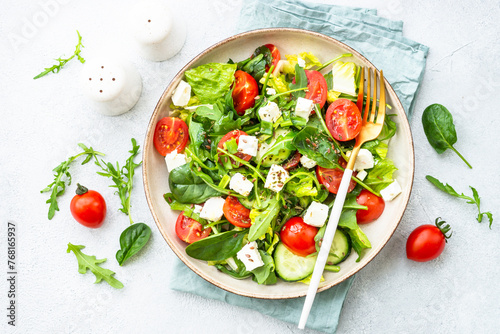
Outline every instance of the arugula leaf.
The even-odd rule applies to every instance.
[[[85,59],[80,55],[81,51],[81,47],[82,49],[84,47],[81,41],[82,37],[77,29],[78,39],[78,43],[76,46],[74,53],[70,58],[64,59],[60,57],[54,60],[58,61],[58,64],[52,66],[47,68],[42,72],[33,78],[33,79],[37,79],[42,77],[46,75],[51,72],[54,73],[58,73],[64,66],[67,63],[71,60],[76,56],[78,60],[82,63],[85,63]]]
[[[393,179],[392,174],[398,169],[394,165],[393,161],[389,159],[385,159],[380,161],[369,171],[368,175],[364,181],[364,183],[378,193],[392,183]]]
[[[320,129],[308,125],[297,134],[293,140],[293,144],[300,153],[315,161],[320,166],[326,168],[334,168],[338,167],[337,160],[338,162],[338,156],[334,149],[333,144],[329,141],[329,137]]]
[[[291,83],[289,86],[291,90],[305,88],[308,86],[308,81],[304,68],[300,67],[297,63],[295,66],[295,83]],[[302,90],[300,90],[292,93],[292,95],[296,97],[296,98],[301,97],[305,97],[306,93]]]
[[[220,192],[207,185],[203,179],[191,171],[189,164],[185,164],[171,171],[169,175],[169,187],[175,199],[181,203],[193,203],[197,204],[204,203],[208,198],[212,197],[221,196]]]
[[[195,95],[199,98],[201,103],[213,103],[216,101],[230,89],[230,87],[234,80],[234,76],[237,66],[236,64],[208,63],[189,70],[185,72],[186,80],[190,84]]]
[[[279,201],[273,198],[274,199],[269,200],[267,207],[262,211],[254,209],[251,210],[250,217],[252,221],[252,224],[249,230],[248,240],[251,242],[256,240],[266,233],[271,226],[271,222],[278,216],[281,207]]]
[[[422,122],[425,134],[431,146],[435,149],[438,154],[441,154],[448,149],[453,150],[472,170],[472,166],[468,162],[453,146],[457,141],[457,136],[452,115],[445,107],[439,104],[432,104],[425,109],[422,116]]]
[[[146,245],[150,238],[151,230],[147,224],[141,223],[137,223],[130,226],[123,231],[120,236],[120,245],[121,249],[117,251],[116,256],[118,263],[122,266],[124,262],[139,251]]]
[[[116,162],[116,167],[111,163],[107,163],[103,160],[99,161],[97,158],[95,164],[100,167],[104,172],[97,172],[97,174],[110,178],[115,184],[110,186],[118,189],[116,192],[120,198],[122,206],[119,210],[129,216],[130,224],[134,224],[130,215],[130,207],[131,193],[133,185],[133,178],[135,169],[141,165],[142,161],[138,163],[134,163],[134,159],[138,154],[140,147],[134,138],[131,139],[133,149],[128,152],[131,153],[130,157],[126,160],[125,165],[120,168],[119,162]]]
[[[82,163],[82,165],[87,164],[93,157],[96,161],[98,160],[97,156],[104,156],[104,154],[100,152],[94,151],[92,147],[88,148],[83,144],[79,142],[78,146],[84,151],[74,156],[72,156],[63,162],[53,169],[55,178],[54,181],[41,191],[41,193],[47,192],[51,192],[50,197],[46,202],[46,203],[50,204],[48,214],[48,219],[50,220],[55,216],[55,211],[59,211],[58,203],[56,198],[64,194],[67,185],[71,185],[71,175],[69,171],[70,164],[75,160],[81,156],[86,155],[86,157]]]
[[[272,142],[270,146],[266,149],[265,153],[261,155],[258,159],[259,163],[263,161],[267,157],[270,155],[278,155],[281,150],[286,150],[290,151],[295,150],[293,143],[293,141],[297,133],[292,131],[282,135],[276,135],[276,140]]]
[[[77,258],[78,264],[78,269],[79,273],[84,274],[86,273],[88,268],[95,275],[96,279],[95,283],[99,283],[104,279],[108,284],[114,288],[119,289],[123,288],[123,284],[112,276],[116,273],[110,270],[100,267],[99,264],[105,262],[107,259],[101,259],[97,260],[95,256],[90,256],[83,253],[80,250],[86,247],[82,245],[74,245],[68,242],[68,246],[67,253],[73,252]]]
[[[439,189],[448,194],[455,197],[460,198],[467,200],[467,204],[476,204],[478,212],[477,221],[481,223],[485,214],[489,221],[489,225],[490,229],[493,222],[493,216],[491,212],[481,212],[480,205],[480,198],[476,189],[471,186],[468,186],[472,189],[473,197],[470,197],[463,194],[459,194],[453,187],[448,184],[444,184],[435,178],[427,174],[426,179],[434,185]]]
[[[243,240],[246,235],[246,231],[240,231],[233,230],[212,235],[208,237],[197,241],[187,246],[185,250],[188,255],[196,259],[207,261],[221,261],[234,256],[243,248]]]

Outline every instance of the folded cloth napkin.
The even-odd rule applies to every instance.
[[[403,23],[376,16],[376,10],[313,3],[297,0],[246,0],[241,11],[237,31],[241,32],[260,28],[281,27],[301,28],[318,32],[328,35],[352,47],[361,53],[377,67],[384,70],[384,74],[398,95],[408,116],[411,116],[413,105],[424,71],[428,50],[426,46],[404,38],[402,34]],[[265,300],[243,297],[225,291],[214,286],[198,276],[177,259],[174,269],[170,286],[174,290],[192,293],[208,298],[224,301],[230,304],[252,309],[284,321],[297,324],[301,314],[304,298],[281,300]],[[344,282],[317,295],[306,327],[327,333],[335,333],[343,303],[354,278],[354,276]]]

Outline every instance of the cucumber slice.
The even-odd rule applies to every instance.
[[[339,263],[345,260],[349,255],[351,251],[351,241],[348,235],[341,230],[337,229],[334,236],[327,261],[327,265],[334,265]]]
[[[315,264],[317,256],[303,257],[293,254],[281,241],[277,246],[274,255],[275,265],[277,274],[285,281],[298,281],[303,279],[312,274]]]

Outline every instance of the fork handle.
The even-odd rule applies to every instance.
[[[321,245],[317,258],[312,276],[304,304],[298,327],[300,329],[304,329],[318,288],[321,277],[323,273],[335,232],[337,228],[339,220],[345,200],[353,171],[352,169],[346,168],[343,175],[334,203]]]

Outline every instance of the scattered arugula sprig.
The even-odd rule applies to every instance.
[[[57,197],[58,197],[65,193],[66,185],[71,185],[71,175],[69,171],[70,164],[75,160],[81,156],[86,155],[86,157],[82,163],[82,165],[87,164],[93,157],[96,161],[98,160],[97,156],[104,156],[104,154],[100,152],[94,151],[92,147],[88,148],[84,144],[80,143],[77,145],[84,151],[76,155],[72,156],[63,162],[53,169],[55,178],[54,181],[41,191],[41,193],[47,192],[51,192],[50,198],[45,202],[50,204],[48,214],[48,218],[49,220],[53,218],[55,214],[55,211],[59,211]]]
[[[82,245],[74,245],[68,242],[68,246],[67,253],[73,252],[77,258],[78,264],[78,269],[79,273],[84,274],[86,273],[88,268],[95,275],[96,279],[95,283],[99,283],[104,279],[108,284],[114,288],[119,289],[123,288],[124,286],[120,281],[112,276],[116,273],[110,270],[100,267],[99,264],[104,262],[108,259],[96,259],[96,256],[90,256],[83,253],[80,250],[86,247]]]
[[[476,189],[471,186],[468,186],[472,189],[473,197],[470,197],[463,194],[464,193],[460,194],[454,190],[454,188],[448,184],[444,184],[435,178],[427,174],[426,179],[429,181],[439,189],[455,197],[466,199],[468,204],[476,204],[478,211],[477,221],[481,224],[484,215],[486,215],[489,221],[489,225],[490,229],[493,222],[493,216],[491,212],[481,212],[480,205],[480,198]]]
[[[53,73],[58,73],[65,65],[67,63],[71,60],[76,56],[77,58],[82,64],[85,63],[85,59],[80,55],[81,51],[81,47],[82,49],[84,47],[82,43],[82,38],[78,30],[77,29],[78,39],[78,43],[76,46],[74,53],[71,57],[65,59],[60,57],[56,59],[55,59],[59,63],[47,68],[42,72],[33,78],[33,79],[37,79],[42,77],[52,72]]]
[[[115,166],[111,163],[107,163],[103,160],[96,159],[96,165],[100,167],[104,172],[97,172],[98,174],[112,179],[115,184],[110,186],[111,187],[117,188],[116,194],[118,194],[121,200],[122,208],[119,210],[129,216],[130,224],[134,224],[133,223],[130,213],[130,205],[131,193],[135,168],[139,167],[142,163],[142,161],[138,163],[134,163],[134,159],[138,154],[140,146],[137,144],[136,139],[132,138],[131,140],[132,144],[132,150],[130,150],[131,156],[126,161],[125,165],[120,168],[118,161]]]

